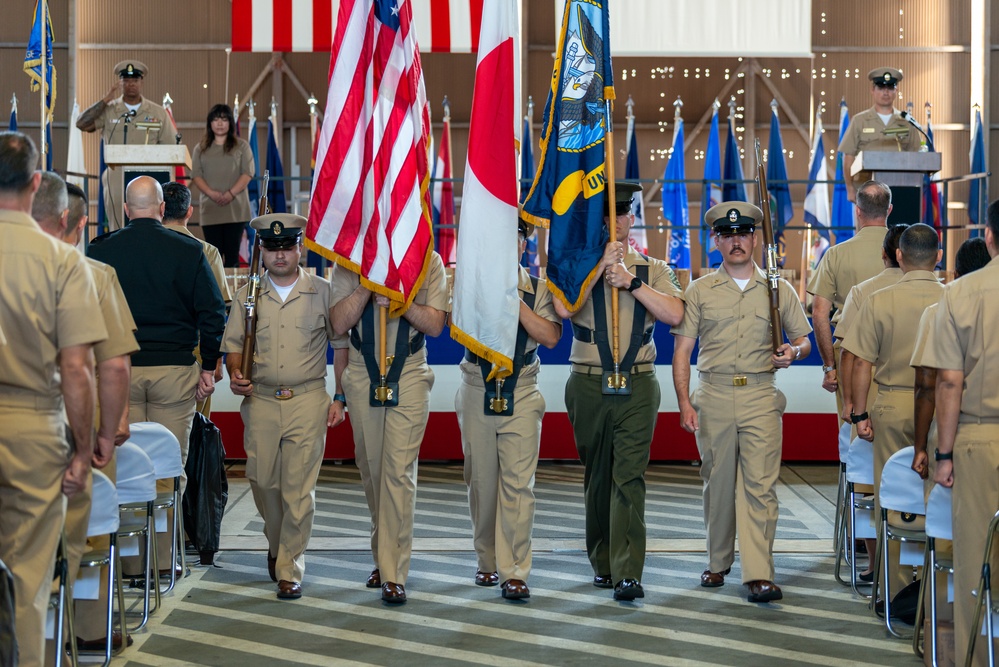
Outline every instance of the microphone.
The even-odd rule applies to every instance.
[[[900,112],[900,116],[920,132],[923,137],[926,138],[929,151],[935,151],[932,139],[928,135],[920,124],[908,112],[904,110]]]
[[[129,110],[121,115],[120,118],[125,120],[125,123],[130,123],[132,118],[136,116],[136,110]]]
[[[182,140],[182,134],[178,132],[175,136],[175,142],[177,145],[181,144]]]

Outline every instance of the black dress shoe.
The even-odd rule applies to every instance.
[[[518,579],[509,579],[502,584],[502,597],[505,599],[514,600],[530,598],[530,592],[526,582]]]
[[[276,557],[273,557],[268,551],[267,558],[267,564],[269,576],[272,581],[277,582],[276,571]]]
[[[86,640],[76,637],[77,649],[80,651],[104,651],[106,648],[106,637],[93,640]],[[116,630],[112,632],[112,649],[116,651],[122,648],[122,636],[120,631]],[[131,635],[127,635],[127,646],[132,646],[133,642]]]
[[[382,594],[381,599],[385,602],[391,604],[400,604],[406,602],[406,596],[405,589],[403,585],[390,582],[386,582],[381,585]]]
[[[859,582],[868,583],[873,583],[874,572],[873,571],[869,573],[860,573],[856,576]]]
[[[711,572],[710,569],[706,569],[702,574],[700,580],[700,586],[709,588],[722,586],[724,583],[724,577],[731,572],[731,568],[728,568],[722,572]]]
[[[772,582],[767,580],[758,580],[746,583],[749,590],[748,601],[756,603],[766,603],[782,599],[782,592],[779,586]]]
[[[595,587],[608,589],[613,588],[614,584],[613,585],[612,575],[609,574],[605,575],[595,575],[593,578],[593,584]]]
[[[302,598],[302,588],[300,583],[286,580],[282,580],[278,582],[278,589],[277,598],[284,600],[292,600]]]
[[[497,572],[485,572],[478,569],[475,575],[474,583],[479,586],[494,586],[499,584],[499,578]]]
[[[614,586],[614,592],[613,596],[615,600],[630,601],[639,598],[645,598],[644,591],[640,582],[634,579],[624,579]]]
[[[381,586],[380,572],[378,568],[374,568],[367,579],[365,584],[367,588],[380,588]]]

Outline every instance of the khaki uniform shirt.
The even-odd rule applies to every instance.
[[[810,294],[828,299],[833,305],[832,322],[834,326],[838,324],[845,301],[851,288],[867,279],[876,275],[883,266],[882,248],[887,228],[882,226],[870,226],[861,228],[853,238],[829,248],[824,255],[811,279],[807,290]]]
[[[902,269],[895,267],[890,267],[875,276],[864,281],[850,289],[849,294],[845,301],[840,315],[839,322],[834,332],[835,337],[841,339],[845,338],[847,333],[856,320],[861,308],[871,294],[879,290],[897,283],[903,275]]]
[[[232,187],[241,175],[255,177],[255,165],[249,144],[245,140],[237,138],[236,145],[229,153],[225,153],[222,146],[213,143],[207,150],[202,150],[200,143],[195,147],[192,158],[192,177],[201,177],[213,189],[224,192]],[[227,206],[220,207],[203,192],[200,196],[200,224],[203,226],[236,222],[248,222],[252,217],[248,193],[244,187]]]
[[[862,307],[856,323],[849,332],[843,342],[843,348],[860,358],[874,365],[875,369],[873,380],[881,387],[894,387],[913,390],[916,375],[910,364],[920,318],[926,307],[940,300],[943,287],[931,271],[909,271],[894,285],[875,292]]]
[[[228,305],[232,300],[232,295],[230,287],[225,275],[225,268],[219,251],[216,247],[204,240],[197,238],[188,228],[181,224],[164,224],[164,227],[197,240],[202,246],[211,271],[217,282],[224,302]]]
[[[961,414],[974,418],[993,420],[999,418],[999,392],[995,390],[996,374],[993,364],[999,357],[999,311],[995,307],[999,293],[999,259],[993,258],[987,266],[947,285],[943,292],[935,322],[935,330],[932,343],[927,349],[923,360],[925,366],[945,370],[959,370],[965,372],[964,389],[961,404]]]
[[[104,323],[108,331],[108,338],[94,345],[94,355],[97,363],[123,355],[130,355],[140,349],[134,334],[137,328],[120,285],[114,268],[91,258],[86,258],[92,273]]]
[[[130,119],[127,135],[127,145],[160,144],[174,144],[173,128],[165,109],[143,97],[135,116]],[[121,117],[129,110],[120,96],[104,108],[104,111],[94,120],[96,129],[101,131],[105,144],[121,145],[125,143],[124,121]],[[148,130],[148,141],[146,130],[138,128],[136,123],[159,123],[159,128]]]
[[[910,364],[913,368],[928,366],[925,362],[925,357],[927,350],[932,348],[934,341],[935,322],[939,306],[939,303],[933,303],[924,310],[919,322],[917,335]]]
[[[330,282],[299,269],[299,279],[283,303],[266,271],[260,281],[257,302],[257,324],[252,375],[253,381],[274,386],[296,386],[312,380],[325,378],[327,374],[327,350],[330,343],[336,339],[329,317],[331,302]],[[248,287],[244,286],[238,291],[232,315],[228,319],[222,343],[222,351],[226,353],[242,353],[245,328],[244,305]]]
[[[882,121],[875,108],[871,108],[857,113],[851,121],[837,150],[843,154],[855,156],[862,151],[900,151],[914,152],[920,149],[922,138],[918,131],[899,115],[896,109],[887,125]],[[898,135],[898,142],[894,136],[885,135],[884,130],[897,128],[907,130],[906,133]]]
[[[434,251],[422,285],[412,302],[428,306],[444,312],[450,312],[450,302],[447,291],[447,280],[443,262],[439,254]],[[335,304],[352,293],[360,284],[359,275],[337,264],[332,274],[332,303]],[[391,357],[394,353],[400,318],[388,317],[387,322],[386,354]],[[371,336],[376,351],[379,346],[377,306],[374,321],[374,332],[368,332],[363,330],[363,315],[353,327],[365,342]],[[349,360],[354,363],[364,363],[361,351],[349,345]],[[420,334],[414,327],[410,327],[410,340]]]
[[[688,286],[684,296],[686,302],[683,322],[671,330],[674,335],[700,339],[697,366],[699,372],[734,374],[773,372],[769,288],[765,274],[758,266],[745,289],[741,290],[727,272],[723,264],[717,271],[697,279]],[[779,308],[782,325],[789,341],[806,335],[812,330],[795,291],[784,279],[779,281]]]
[[[664,294],[684,299],[677,277],[665,261],[651,257],[647,259],[628,245],[624,261],[625,267],[633,274],[637,275],[634,266],[647,264],[649,268],[647,284],[653,289]],[[625,290],[619,290],[619,338],[621,346],[620,355],[622,359],[627,351],[631,335],[634,316],[635,297]],[[573,337],[570,355],[570,362],[592,366],[602,366],[597,344],[580,341]],[[595,323],[592,294],[571,319],[572,323],[593,331]],[[608,333],[612,336],[611,294],[613,289],[599,274],[593,289],[603,289],[605,300],[605,315]],[[654,340],[641,347],[634,360],[634,364],[655,362],[657,354]],[[647,329],[657,321],[647,310],[643,330]]]
[[[537,281],[537,291],[535,292],[529,273],[525,267],[519,267],[518,288],[521,299],[528,293],[535,293],[533,312],[543,318],[560,326],[562,321],[555,311],[552,294],[543,279]],[[520,377],[536,376],[540,368],[540,360],[536,358],[533,364],[526,365],[521,369]],[[465,372],[477,376],[481,381],[481,372],[478,364],[463,360],[460,365],[461,369]],[[528,334],[525,347],[525,355],[537,349],[538,343]]]
[[[101,318],[94,317],[100,306],[90,271],[82,254],[74,248],[43,233],[32,218],[24,212],[0,210],[0,308],[0,317],[8,344],[0,348],[0,392],[24,392],[54,400],[62,395],[57,360],[57,353],[64,348],[99,342],[107,338],[108,332]]]

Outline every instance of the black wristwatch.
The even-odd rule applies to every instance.
[[[853,424],[857,424],[861,422],[869,419],[869,412],[866,411],[860,414],[855,414],[851,412],[851,421]]]
[[[630,293],[636,290],[644,284],[640,278],[634,277],[631,282],[627,290]]]
[[[935,449],[934,457],[935,461],[952,460],[953,458],[953,452],[949,452],[945,453],[940,452],[939,449]]]

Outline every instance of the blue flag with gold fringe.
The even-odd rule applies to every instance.
[[[573,312],[580,307],[586,287],[594,278],[609,236],[604,221],[605,185],[605,139],[608,128],[605,100],[614,98],[612,66],[610,54],[608,0],[566,0],[551,87],[544,109],[539,166],[521,213],[522,219],[549,229],[547,279],[552,292]]]
[[[42,0],[38,0],[35,8],[33,22],[23,65],[23,70],[31,80],[30,88],[32,92],[40,90],[44,76],[46,91],[45,105],[47,117],[45,121],[51,121],[56,97],[56,71],[53,64],[52,48],[53,40],[53,30],[48,5]],[[43,47],[43,23],[45,27],[44,50]]]

